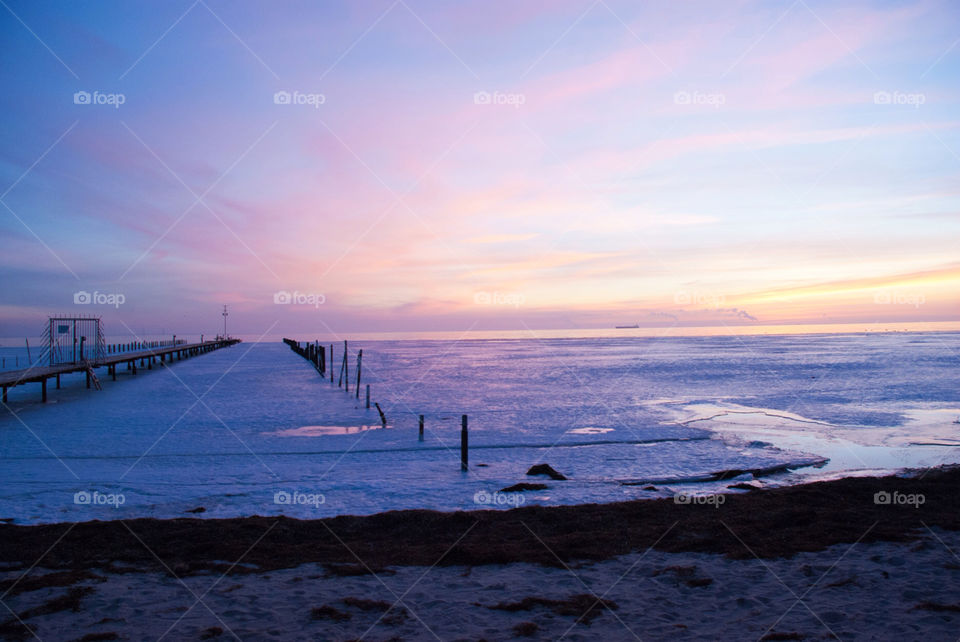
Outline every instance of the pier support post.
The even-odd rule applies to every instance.
[[[117,376],[116,373],[116,364],[115,364],[110,367],[110,373],[112,377],[112,381],[116,381]]]
[[[2,402],[5,403],[8,401],[7,386],[3,386],[2,391]]]
[[[424,415],[420,414],[419,417],[419,433],[418,440],[423,443],[424,439]]]
[[[370,385],[366,383],[366,409],[370,409]]]
[[[468,471],[468,418],[466,414],[463,414],[461,420],[461,471]]]
[[[47,402],[47,380],[48,379],[44,378],[41,380],[42,392],[42,402],[45,403]]]
[[[60,384],[60,374],[57,374],[56,377],[56,389],[60,389],[61,385]]]

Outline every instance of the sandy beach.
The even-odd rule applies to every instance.
[[[935,528],[914,542],[836,545],[817,553],[801,553],[789,559],[735,559],[715,554],[647,552],[625,555],[598,562],[573,562],[562,568],[519,563],[483,566],[387,567],[370,576],[342,577],[315,563],[271,572],[224,576],[216,572],[178,578],[160,572],[116,573],[98,569],[68,590],[86,591],[73,608],[27,619],[42,640],[170,639],[421,640],[691,639],[842,640],[908,639],[955,640],[960,616],[958,586],[960,535]],[[47,588],[18,594],[7,603],[19,613],[56,598],[64,588]]]
[[[727,495],[721,501],[681,504],[669,499],[601,505],[446,513],[401,510],[372,516],[306,521],[273,518],[142,520],[0,527],[3,601],[9,610],[0,630],[6,639],[85,640],[128,639],[463,639],[712,639],[728,637],[775,640],[808,639],[955,639],[960,611],[960,512],[955,490],[960,472],[953,468],[880,478],[853,478],[800,486]]]

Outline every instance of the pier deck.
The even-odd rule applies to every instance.
[[[41,383],[42,402],[47,402],[47,380],[54,377],[59,388],[59,375],[81,372],[87,372],[87,385],[89,389],[96,368],[107,367],[109,375],[116,381],[116,365],[126,364],[133,375],[137,373],[137,362],[149,368],[159,359],[161,363],[167,360],[179,360],[239,343],[240,339],[220,339],[197,343],[152,347],[139,350],[108,354],[96,362],[78,362],[46,366],[36,366],[19,370],[0,372],[0,387],[2,387],[2,400],[6,404],[8,388],[29,383]]]

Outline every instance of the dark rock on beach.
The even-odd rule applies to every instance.
[[[529,469],[526,474],[529,476],[546,475],[555,480],[566,480],[567,478],[547,464],[538,464]]]

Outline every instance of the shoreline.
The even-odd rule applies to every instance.
[[[857,477],[678,502],[671,498],[626,502],[447,513],[417,510],[303,521],[285,517],[142,519],[0,527],[0,597],[10,613],[0,619],[0,639],[23,640],[219,639],[376,640],[427,639],[475,640],[714,639],[800,640],[809,639],[954,639],[959,615],[960,539],[960,466],[910,471],[913,476]]]
[[[729,557],[779,558],[859,541],[911,541],[931,527],[960,531],[960,466],[911,471],[910,476],[854,477],[724,495],[707,495],[715,500],[676,503],[674,498],[646,499],[614,503],[451,512],[409,510],[308,520],[280,517],[138,519],[31,525],[0,524],[0,562],[6,570],[27,568],[41,561],[44,568],[77,570],[122,565],[136,569],[164,570],[164,564],[178,576],[217,570],[238,573],[269,571],[309,563],[347,565],[348,571],[362,574],[385,566],[483,565],[525,562],[552,566],[574,560],[602,560],[651,548],[666,552],[720,553]],[[875,503],[876,493],[889,493],[890,503]]]

